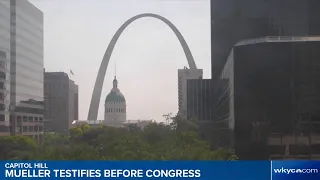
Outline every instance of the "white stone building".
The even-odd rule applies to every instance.
[[[203,70],[201,69],[189,69],[186,67],[183,68],[185,69],[178,69],[178,98],[179,110],[178,114],[181,116],[186,116],[187,114],[187,80],[190,79],[201,79],[203,75]]]
[[[105,124],[108,124],[112,122],[119,123],[117,122],[121,123],[126,121],[126,102],[125,98],[118,88],[118,82],[115,75],[115,77],[113,81],[113,88],[112,88],[110,93],[107,96],[105,100],[105,114],[104,118]]]

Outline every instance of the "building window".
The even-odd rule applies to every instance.
[[[8,132],[9,129],[8,126],[2,125],[0,125],[0,132]]]
[[[17,116],[17,121],[20,122],[21,122],[22,119],[21,116]]]

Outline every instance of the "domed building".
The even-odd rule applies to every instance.
[[[118,82],[115,75],[113,82],[113,88],[112,88],[110,93],[106,96],[105,103],[105,115],[104,117],[105,123],[114,122],[120,122],[118,123],[125,122],[126,120],[126,102],[125,98],[118,88]]]

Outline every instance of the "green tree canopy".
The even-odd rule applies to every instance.
[[[195,122],[191,121],[187,121],[180,117],[175,117],[170,125],[166,125],[162,123],[151,123],[142,129],[135,125],[129,125],[122,128],[108,127],[104,126],[98,127],[91,127],[87,125],[83,125],[70,129],[69,136],[61,135],[54,133],[48,133],[45,135],[44,142],[39,146],[31,139],[27,137],[19,136],[0,137],[0,159],[28,159],[51,160],[237,160],[236,156],[224,149],[212,150],[207,142],[200,138],[197,132],[198,128]]]

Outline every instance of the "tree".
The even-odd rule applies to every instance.
[[[197,125],[192,121],[188,121],[180,117],[175,117],[170,125],[162,123],[151,123],[142,129],[132,124],[122,128],[108,127],[104,126],[92,128],[87,125],[83,125],[70,129],[69,136],[61,135],[54,133],[46,133],[43,145],[38,146],[34,141],[26,137],[0,137],[1,159],[26,159],[49,160],[236,160],[237,158],[231,153],[225,149],[211,150],[209,144],[199,136]]]
[[[0,159],[4,160],[17,159],[26,160],[30,159],[37,150],[38,146],[34,140],[26,136],[0,136]]]

